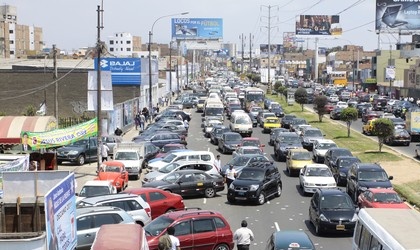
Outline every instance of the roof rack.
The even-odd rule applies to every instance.
[[[215,214],[215,212],[208,210],[206,210],[202,211],[200,207],[197,211],[191,211],[181,214],[180,217],[182,217],[189,216],[194,214],[198,215],[205,214]],[[188,211],[188,208],[185,210]]]

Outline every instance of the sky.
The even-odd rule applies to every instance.
[[[303,15],[340,15],[340,24],[344,34],[339,38],[319,39],[319,47],[330,47],[348,45],[361,45],[366,50],[375,50],[378,46],[378,37],[375,33],[375,0],[280,0],[276,1],[258,0],[157,0],[150,1],[135,0],[7,0],[1,5],[11,5],[17,7],[18,24],[31,25],[43,28],[43,39],[47,47],[52,47],[55,43],[59,49],[71,51],[82,47],[95,46],[97,38],[97,6],[103,4],[103,28],[101,32],[101,41],[115,32],[128,32],[135,36],[140,36],[143,43],[147,43],[148,35],[154,21],[162,16],[185,12],[190,14],[181,17],[196,18],[223,18],[223,42],[241,44],[240,37],[243,33],[247,40],[245,45],[249,47],[249,33],[253,36],[253,48],[257,48],[261,44],[268,43],[268,6],[271,6],[271,44],[282,44],[283,32],[294,32],[296,16]],[[171,17],[159,19],[154,26],[153,35],[153,42],[162,43],[168,43],[171,39]],[[380,35],[382,49],[388,49],[390,43],[395,45],[398,40],[398,35]],[[308,39],[302,47],[311,49],[315,47],[315,39]],[[411,37],[405,36],[401,41],[409,41]]]

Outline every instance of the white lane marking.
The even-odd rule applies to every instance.
[[[277,231],[280,231],[280,228],[277,222],[274,222],[275,227]]]
[[[203,204],[206,204],[207,200],[205,197],[203,200]]]

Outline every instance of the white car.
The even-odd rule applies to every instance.
[[[223,123],[219,120],[210,120],[205,124],[204,131],[204,132],[207,137],[215,125],[223,125]]]
[[[336,95],[330,95],[329,100],[329,102],[336,103],[339,101],[339,97]]]
[[[338,102],[337,102],[336,106],[340,108],[347,108],[348,106],[348,104],[346,102],[340,101]]]
[[[114,194],[118,193],[116,188],[112,183],[112,181],[104,180],[93,180],[91,181],[87,181],[83,186],[81,189],[80,193],[76,194],[76,202],[78,202],[84,199],[85,198],[102,195]]]
[[[320,163],[324,162],[324,158],[326,153],[328,150],[329,149],[334,147],[338,147],[334,141],[329,139],[316,139],[318,140],[314,140],[313,145],[313,151],[312,149],[313,154],[313,158],[314,162],[319,163]]]
[[[262,108],[258,106],[253,107],[251,108],[249,113],[250,113],[255,117],[257,116],[259,111],[263,109]]]
[[[315,193],[317,189],[322,188],[336,188],[336,183],[332,173],[328,166],[324,164],[309,164],[300,170],[299,180],[301,189],[305,195],[308,193]]]
[[[244,146],[237,148],[232,154],[232,158],[234,158],[240,155],[257,154],[264,155],[264,153],[259,147],[251,146]]]
[[[382,118],[396,118],[394,114],[390,113],[384,113],[379,117]]]

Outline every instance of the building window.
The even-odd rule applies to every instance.
[[[131,44],[131,41],[128,40],[127,42],[126,40],[126,44]]]
[[[14,44],[14,41],[13,40],[9,40],[9,44]]]
[[[13,34],[15,32],[13,30],[9,30],[9,34]]]
[[[115,41],[116,44],[118,44],[118,41]]]
[[[131,51],[131,48],[128,48],[125,50],[130,51]]]
[[[110,44],[114,44],[114,41],[112,40],[109,41]]]
[[[115,48],[111,47],[108,49],[112,52],[115,50],[113,49]]]
[[[11,50],[10,53],[10,55],[14,55],[15,54],[13,50]]]

